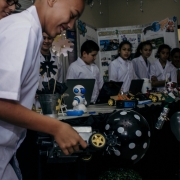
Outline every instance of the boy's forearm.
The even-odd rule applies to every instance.
[[[0,119],[2,120],[21,127],[26,128],[37,131],[39,131],[53,135],[57,129],[58,128],[60,128],[62,122],[59,122],[58,120],[45,116],[42,115],[32,111],[24,107],[18,103],[14,101],[10,100],[0,99]]]
[[[165,86],[165,81],[152,81],[152,86],[154,87],[158,87]]]

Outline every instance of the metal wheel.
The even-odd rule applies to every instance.
[[[93,134],[92,134],[89,140],[89,144],[96,148],[100,149],[104,147],[106,143],[106,140],[104,135],[100,133],[95,133]]]
[[[149,99],[152,99],[153,97],[153,95],[151,93],[149,96]]]
[[[157,96],[153,96],[152,99],[153,102],[157,102],[158,101],[158,97]]]
[[[114,106],[115,104],[115,100],[113,99],[109,99],[108,102],[109,107],[110,106]]]

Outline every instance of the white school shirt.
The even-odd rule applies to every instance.
[[[13,100],[19,102],[23,106],[29,109],[33,108],[32,107],[33,101],[38,85],[38,79],[40,63],[39,59],[40,55],[40,47],[43,39],[42,36],[42,30],[41,26],[35,6],[31,6],[31,7],[21,13],[14,14],[5,18],[0,21],[0,56],[1,54],[0,63],[0,98]],[[25,137],[26,133],[26,129],[17,126],[4,121],[0,119],[0,180],[13,180],[22,179],[20,171],[18,168],[18,163],[15,156],[17,148],[18,148]],[[9,163],[13,157],[14,171]]]
[[[96,102],[96,100],[99,94],[99,90],[102,88],[103,84],[103,79],[99,71],[99,69],[96,64],[86,65],[85,62],[80,58],[78,58],[75,62],[71,63],[71,64],[68,69],[66,76],[66,79],[95,79],[95,83],[92,95],[91,100],[92,103]]]
[[[117,82],[123,82],[122,88],[124,92],[130,91],[129,90],[130,86],[132,78],[133,79],[137,79],[137,77],[134,71],[134,70],[133,66],[132,61],[126,60],[126,61],[124,60],[120,57],[118,57],[118,58],[111,62],[108,69],[109,77],[109,81],[112,81],[110,80]]]
[[[132,61],[134,69],[136,75],[139,79],[148,78],[149,80],[150,76],[150,63],[147,59],[147,65],[146,63],[142,56],[140,56],[138,57],[133,59]]]
[[[162,81],[167,79],[167,78],[172,82],[178,83],[177,82],[177,71],[175,67],[168,61],[167,60],[166,65],[164,69],[163,68],[160,62],[159,63],[159,59],[156,59],[152,65],[151,63],[150,72],[150,79],[152,76],[156,76],[159,81]],[[158,87],[157,90],[159,91],[164,89],[164,87]]]

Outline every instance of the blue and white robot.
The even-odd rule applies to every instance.
[[[76,96],[75,95],[74,99],[72,103],[74,111],[75,110],[83,110],[85,114],[87,111],[87,107],[86,109],[87,102],[84,95],[85,95],[86,89],[81,85],[76,85],[73,89],[73,91]]]

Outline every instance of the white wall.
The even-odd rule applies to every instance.
[[[174,0],[143,0],[143,8],[144,12],[140,12],[140,0],[129,0],[129,4],[127,6],[126,1],[127,0],[109,0],[109,22],[108,26],[110,27],[119,26],[138,25],[150,23],[157,20],[157,21],[165,19],[167,17],[171,17],[176,16],[178,17],[180,23],[180,1],[178,0],[177,0],[177,4]]]
[[[86,24],[90,25],[97,28],[106,27],[109,25],[109,11],[108,0],[100,0],[102,1],[102,5],[100,7],[99,0],[94,0],[94,6],[91,8],[90,6],[86,5],[85,9],[81,17],[79,18],[83,21],[87,23]],[[104,12],[102,13],[104,14],[100,15],[100,11]]]

